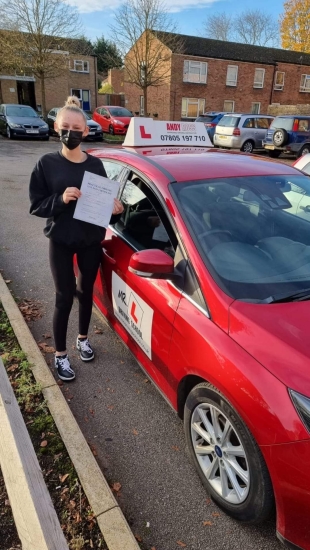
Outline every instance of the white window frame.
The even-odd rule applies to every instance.
[[[235,102],[231,100],[224,100],[224,104],[223,109],[224,112],[229,112],[234,113],[235,109]],[[226,103],[230,103],[232,104],[232,108],[231,110],[226,108],[225,105]]]
[[[261,68],[256,68],[255,70],[254,79],[253,88],[260,88],[260,89],[264,87],[265,69]],[[257,71],[258,72],[262,74],[262,79],[258,79],[257,75]]]
[[[144,95],[140,95],[140,116],[144,116]]]
[[[310,75],[306,74],[302,74],[301,76],[300,89],[299,91],[305,93],[310,92]],[[308,85],[307,87],[307,83],[309,83]]]
[[[234,65],[228,65],[227,68],[226,82],[226,86],[237,86],[238,74],[238,66]],[[229,78],[229,70],[233,70],[234,68],[235,72],[234,78]]]
[[[205,99],[199,98],[184,98],[183,96],[182,100],[181,115],[182,118],[196,118],[201,115],[205,112]],[[194,116],[188,115],[188,108],[189,104],[193,105],[197,104],[197,112],[196,116]],[[187,106],[184,108],[185,104]]]
[[[251,113],[254,114],[260,114],[261,104],[260,102],[252,102],[252,108]],[[254,106],[257,105],[258,105],[258,110],[256,110],[258,111],[254,110]]]
[[[284,89],[285,76],[285,72],[281,71],[276,71],[274,85],[274,90],[281,91]],[[283,75],[283,83],[277,83],[277,78],[279,74]]]
[[[80,60],[74,59],[73,62],[73,69],[71,68],[70,70],[74,72],[87,73],[89,73],[89,61]]]
[[[183,82],[202,83],[207,84],[208,62],[199,62],[192,60],[184,60],[183,69]],[[191,73],[191,69],[199,69],[199,74]]]

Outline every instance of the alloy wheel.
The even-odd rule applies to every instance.
[[[240,438],[235,429],[229,420],[220,409],[208,403],[202,403],[195,408],[192,414],[191,425],[191,436],[193,447],[198,463],[208,482],[218,494],[218,495],[231,504],[237,505],[243,503],[246,499],[248,495],[250,486],[250,475],[249,466],[246,454]]]
[[[7,136],[10,140],[12,136],[10,127],[8,125],[6,129]]]
[[[252,142],[248,141],[246,141],[243,146],[243,148],[242,148],[244,152],[248,153],[252,153],[254,148]]]

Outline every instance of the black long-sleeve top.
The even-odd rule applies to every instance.
[[[70,246],[86,246],[101,242],[104,238],[106,232],[105,228],[73,218],[76,201],[71,201],[66,205],[63,200],[63,193],[67,187],[76,187],[80,190],[85,170],[106,178],[106,173],[101,160],[88,154],[85,161],[78,163],[72,162],[65,158],[60,152],[45,154],[37,163],[31,175],[29,191],[30,201],[30,214],[44,218],[48,218],[44,230],[44,234],[55,241]],[[110,224],[116,223],[120,216],[111,216]]]

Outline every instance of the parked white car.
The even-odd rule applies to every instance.
[[[216,128],[213,141],[215,146],[232,149],[232,148],[239,149],[247,153],[252,153],[254,149],[259,149],[263,147],[262,142],[271,123],[274,117],[266,115],[242,114],[230,114],[224,115],[217,125]]]
[[[296,168],[309,175],[310,175],[310,153],[309,153],[301,156],[293,165]]]

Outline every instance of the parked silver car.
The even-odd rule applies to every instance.
[[[216,127],[214,138],[214,145],[225,148],[235,148],[248,153],[252,153],[254,149],[262,148],[262,142],[271,123],[274,117],[266,115],[242,114],[233,114],[224,115]]]

